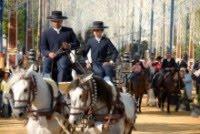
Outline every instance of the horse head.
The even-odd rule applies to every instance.
[[[113,93],[112,86],[105,80],[99,77],[92,74],[87,76],[73,81],[67,86],[68,88],[61,91],[63,93],[67,94],[70,99],[71,103],[69,121],[72,124],[76,124],[83,119],[88,119],[91,113],[99,113],[103,114],[103,113],[107,114],[110,110],[113,103],[113,99],[115,98]],[[93,109],[98,109],[97,111]]]
[[[33,99],[34,97],[35,91],[33,91],[34,85],[33,79],[34,79],[32,75],[31,74],[31,66],[28,71],[25,70],[17,67],[16,69],[12,69],[12,74],[8,82],[8,86],[9,92],[14,103],[13,104],[13,116],[18,117],[19,117],[23,116],[26,112],[28,106]]]
[[[89,108],[91,104],[91,90],[92,90],[90,86],[90,80],[92,79],[92,75],[90,75],[84,78],[80,78],[73,81],[68,85],[68,93],[71,103],[70,112],[69,121],[71,124],[75,124],[77,122],[82,119],[82,117]]]

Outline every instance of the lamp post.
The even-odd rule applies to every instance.
[[[163,5],[163,16],[162,25],[163,23],[162,27],[163,31],[162,32],[162,56],[166,55],[165,54],[165,47],[166,49],[165,40],[165,26],[166,26],[165,22],[166,18],[165,20],[166,14],[166,1],[164,0],[163,3],[162,7]]]
[[[152,42],[153,38],[152,40],[153,36],[153,32],[154,20],[154,0],[152,0],[151,7],[151,20],[150,33],[150,44],[149,49],[150,47],[150,52],[151,54],[153,50],[152,49]]]
[[[2,24],[3,20],[3,13],[4,1],[2,0],[0,0],[0,53],[3,52],[3,32],[2,34],[3,22]]]
[[[12,5],[13,9],[9,11],[9,16],[8,31],[8,38],[7,53],[7,66],[14,66],[16,65],[16,61],[17,45],[17,11],[16,11],[18,6],[17,4],[17,0],[13,0]]]
[[[171,10],[170,23],[170,52],[172,52],[173,41],[174,31],[174,0],[171,0]]]

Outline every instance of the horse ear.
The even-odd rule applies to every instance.
[[[27,71],[29,71],[27,72],[31,71],[29,72],[34,71],[34,64],[32,64],[28,69]]]

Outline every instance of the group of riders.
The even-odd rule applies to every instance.
[[[72,28],[62,26],[63,20],[67,19],[67,17],[62,15],[62,11],[52,11],[51,16],[48,16],[48,18],[51,22],[51,27],[43,32],[41,39],[40,49],[43,59],[42,74],[46,77],[52,77],[57,82],[64,82],[73,80],[72,74],[73,64],[71,59],[70,54],[72,50],[76,50],[80,48],[80,44]],[[103,36],[105,28],[109,28],[101,21],[94,21],[92,24],[91,30],[94,36],[88,40],[84,49],[82,52],[82,56],[86,59],[85,64],[87,68],[92,70],[93,74],[94,74],[102,78],[107,77],[112,81],[115,76],[114,64],[118,59],[119,53],[113,44],[108,37]],[[154,70],[153,74],[149,80],[150,84],[152,81],[152,86],[154,86],[154,78],[157,74],[161,74],[165,78],[173,72],[183,67],[187,72],[187,64],[184,60],[178,65],[175,60],[172,56],[171,52],[167,52],[166,60],[159,56],[153,61],[145,60],[141,60],[136,56],[132,62],[132,70],[131,68],[133,74],[130,79],[133,79],[142,72],[147,69],[153,68]],[[5,77],[5,78],[6,81],[9,78]],[[90,57],[87,55],[90,54]]]
[[[51,74],[53,64],[57,67],[53,69],[57,72],[56,80],[57,82],[72,81],[72,74],[71,76],[72,68],[72,63],[69,55],[71,50],[75,50],[79,48],[80,44],[76,36],[71,28],[65,27],[62,26],[63,19],[66,19],[66,17],[62,16],[62,12],[58,11],[53,11],[51,16],[47,18],[51,20],[52,27],[44,32],[41,38],[41,42],[40,49],[43,57],[43,73],[45,76]],[[91,27],[94,37],[89,39],[87,42],[86,48],[82,51],[83,56],[88,60],[86,60],[86,64],[87,68],[91,68],[94,74],[99,76],[102,77],[109,76],[110,79],[112,79],[114,74],[113,73],[112,65],[116,60],[118,56],[118,52],[117,50],[112,43],[108,38],[103,36],[103,32],[105,28],[107,28],[102,21],[94,21],[92,27]],[[91,52],[91,60],[87,59],[87,56],[87,55],[90,50]]]

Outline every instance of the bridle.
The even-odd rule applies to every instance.
[[[82,120],[82,119],[90,117],[95,111],[94,110],[95,103],[97,102],[97,85],[95,79],[92,77],[91,79],[87,81],[89,85],[89,88],[86,89],[83,84],[86,84],[84,83],[79,85],[79,87],[80,87],[85,91],[83,92],[87,92],[87,98],[88,99],[88,97],[90,97],[90,101],[88,106],[84,107],[74,107],[70,106],[70,109],[78,110],[81,112],[69,113],[69,115],[75,115],[73,116],[79,115],[81,116],[80,120]],[[87,100],[85,100],[87,101],[89,100]]]
[[[15,100],[14,98],[12,89],[10,90],[11,98],[12,98],[14,103],[17,102],[21,103],[25,103],[25,105],[23,106],[14,107],[14,109],[27,109],[31,107],[31,103],[35,100],[35,97],[37,90],[36,80],[34,76],[29,77],[25,77],[24,76],[20,77],[20,80],[25,80],[29,81],[28,87],[27,89],[28,95],[28,99],[20,100]]]
[[[55,98],[54,99],[53,93],[53,89],[51,89],[48,87],[51,97],[51,99],[50,108],[45,108],[34,110],[31,108],[32,104],[33,100],[34,101],[37,94],[38,89],[37,88],[36,77],[35,79],[34,75],[29,76],[31,77],[21,77],[20,80],[28,80],[29,82],[29,88],[27,89],[28,95],[28,99],[22,100],[16,100],[14,99],[12,90],[10,90],[11,96],[13,99],[14,103],[17,102],[22,103],[26,103],[26,106],[14,107],[16,109],[26,109],[26,112],[31,116],[35,117],[35,119],[38,119],[39,116],[45,116],[50,117],[54,111],[53,104],[54,104],[54,100],[56,100],[61,96],[59,96]]]
[[[108,108],[106,107],[108,106],[104,105],[99,108],[95,108],[97,100],[97,85],[96,81],[93,77],[88,81],[90,85],[90,88],[85,89],[85,87],[81,85],[79,86],[84,90],[88,92],[88,97],[90,94],[91,99],[89,100],[91,100],[89,105],[85,107],[80,108],[74,107],[70,107],[70,109],[78,110],[82,112],[70,113],[68,114],[71,115],[77,116],[79,115],[78,119],[77,119],[74,128],[77,125],[83,125],[82,129],[83,128],[89,125],[93,126],[95,121],[99,121],[104,123],[105,126],[116,123],[116,122],[124,116],[124,113],[123,115],[119,114],[114,114],[112,110],[105,114],[98,114],[97,112],[103,109]],[[114,108],[116,104],[114,104],[113,108]],[[92,90],[93,89],[95,90]]]

